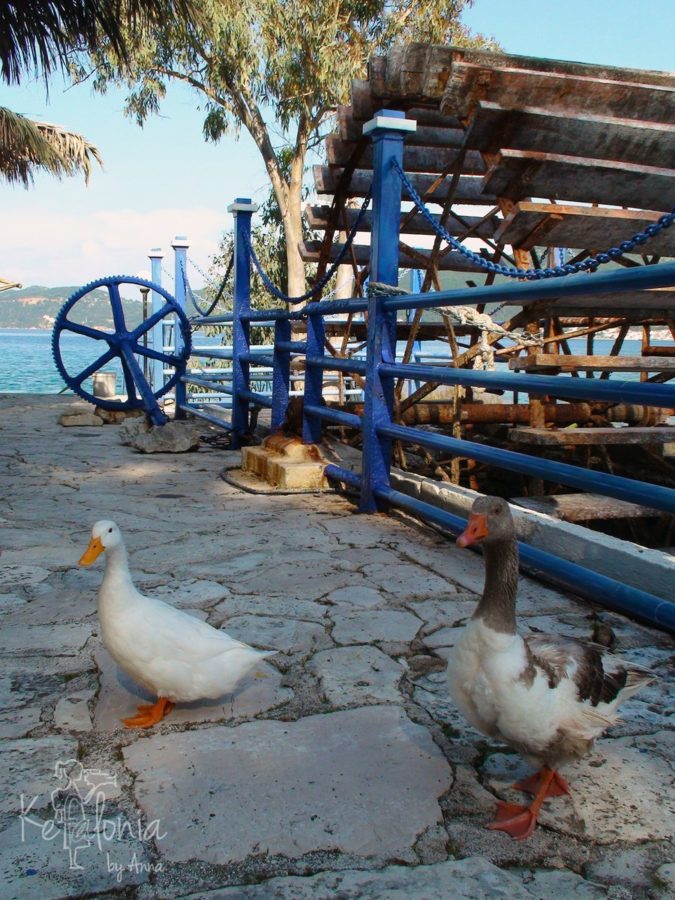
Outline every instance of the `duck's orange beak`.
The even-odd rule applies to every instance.
[[[79,561],[79,565],[88,566],[92,564],[105,550],[100,538],[91,537],[87,549],[80,559]]]
[[[457,545],[464,548],[486,537],[489,533],[486,514],[471,513],[467,523],[467,527],[458,537],[456,541]]]

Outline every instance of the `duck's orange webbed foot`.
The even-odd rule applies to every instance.
[[[512,787],[515,789],[536,796],[540,788],[546,772],[554,772],[546,793],[545,798],[566,795],[571,795],[571,791],[567,780],[556,771],[543,767],[540,771],[527,778],[517,782]]]
[[[155,704],[143,704],[138,707],[138,714],[132,717],[121,720],[126,728],[149,728],[156,724],[169,714],[174,707],[174,703],[165,698],[159,697]]]
[[[496,820],[485,827],[491,830],[500,830],[505,832],[515,839],[520,840],[526,839],[533,833],[537,819],[536,815],[530,808],[516,804],[503,801],[498,801]]]

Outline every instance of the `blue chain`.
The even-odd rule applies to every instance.
[[[636,233],[633,237],[620,243],[618,247],[613,247],[577,263],[568,263],[550,268],[538,269],[523,269],[505,266],[486,259],[466,247],[437,222],[401,168],[397,160],[393,159],[392,164],[410,197],[436,234],[445,240],[468,259],[482,268],[503,276],[536,280],[563,276],[589,270],[595,270],[598,266],[618,258],[634,249],[638,245],[643,244],[662,230],[671,226],[675,220],[675,207],[671,212],[660,217],[658,221],[647,226],[644,231]]]
[[[372,184],[367,192],[361,208],[353,225],[337,258],[324,275],[313,287],[302,295],[297,297],[289,297],[273,284],[265,272],[253,248],[249,235],[245,233],[245,242],[247,251],[267,291],[281,301],[292,304],[297,304],[305,301],[319,294],[333,276],[349,251],[370,201],[372,193]]]

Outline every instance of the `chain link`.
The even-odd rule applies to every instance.
[[[430,225],[435,233],[446,241],[468,259],[483,269],[503,276],[536,280],[563,276],[589,270],[595,270],[599,266],[618,258],[644,243],[664,229],[670,227],[675,220],[675,207],[671,212],[660,217],[658,221],[649,225],[642,231],[620,244],[577,263],[570,263],[542,269],[523,269],[505,266],[486,259],[466,247],[437,222],[422,200],[396,159],[392,159],[392,164],[406,190],[420,212]]]
[[[201,308],[193,291],[189,283],[188,277],[182,262],[181,265],[181,272],[185,291],[197,313],[204,317],[208,317],[213,312],[221,297],[226,283],[230,275],[234,262],[234,254],[231,255],[226,271],[215,298],[206,311]],[[196,265],[191,263],[200,271]]]
[[[265,272],[254,250],[249,235],[245,235],[246,249],[267,291],[278,299],[290,304],[297,304],[310,299],[320,293],[342,263],[352,244],[370,201],[372,193],[372,184],[367,193],[354,223],[337,258],[324,274],[322,278],[308,291],[297,297],[289,297],[273,284]]]

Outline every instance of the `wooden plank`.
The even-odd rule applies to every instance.
[[[387,54],[384,78],[379,67],[374,84],[377,90],[389,96],[439,98],[448,81],[448,74],[460,64],[471,65],[481,69],[508,68],[526,71],[530,74],[540,72],[565,75],[569,78],[586,78],[617,82],[630,82],[666,86],[675,86],[675,77],[672,73],[605,66],[527,56],[505,54],[497,51],[471,49],[446,45],[442,46],[414,43],[395,47]]]
[[[477,226],[472,236],[491,238],[495,232],[497,223],[501,221],[495,216],[493,220],[482,221],[481,217],[471,216],[463,216],[459,220],[455,214],[449,214],[445,223],[446,229],[454,236],[464,234],[469,227]],[[306,221],[311,228],[318,230],[325,230],[329,221],[330,206],[305,206],[304,214]],[[430,225],[422,215],[418,213],[401,230],[401,234],[434,234]],[[359,232],[370,233],[372,229],[372,213],[369,209],[363,216],[359,228]],[[351,229],[359,214],[359,209],[348,208],[344,210],[347,222],[346,229]],[[340,216],[340,229],[344,228],[344,217]],[[401,217],[401,223],[406,221],[407,217],[405,213]],[[441,216],[433,215],[434,220],[438,221]]]
[[[427,172],[438,173],[454,165],[459,155],[459,149],[451,147],[438,147],[412,146],[405,145],[403,156],[403,167],[406,172]],[[350,161],[357,146],[356,142],[344,142],[339,135],[326,136],[325,145],[327,162],[331,166],[346,166]],[[479,152],[473,150],[466,153],[462,166],[462,172],[468,174],[483,174],[486,169],[482,156]],[[357,163],[361,169],[373,169],[373,147],[370,143],[362,151]]]
[[[440,106],[441,112],[446,115],[456,116],[461,120],[468,120],[479,101],[489,101],[507,108],[533,107],[563,112],[578,118],[588,115],[610,116],[671,124],[675,119],[675,85],[672,80],[658,84],[650,84],[548,71],[537,72],[508,67],[492,68],[458,61],[453,65]]]
[[[509,439],[515,442],[539,446],[571,446],[609,444],[663,444],[675,441],[675,426],[654,426],[650,427],[640,426],[610,427],[569,427],[561,429],[549,428],[536,428],[520,426],[509,430]]]
[[[648,507],[600,495],[573,493],[575,494],[551,495],[543,497],[525,497],[511,498],[510,502],[518,506],[540,512],[561,520],[572,522],[617,519],[653,517],[663,515],[659,511]]]
[[[675,195],[675,170],[562,155],[506,149],[500,152],[485,177],[483,188],[487,192],[516,201],[534,196],[550,199],[628,206],[649,210],[670,211]]]
[[[470,175],[460,177],[455,196],[456,204],[492,206],[496,206],[496,195],[482,192],[483,177]],[[315,165],[313,171],[317,194],[332,195],[336,190],[343,169]],[[372,182],[372,172],[358,168],[353,174],[347,196],[352,197],[365,197]],[[437,176],[426,174],[412,174],[410,179],[414,187],[422,197],[431,188]],[[446,179],[433,194],[434,202],[443,203],[447,197],[450,180]],[[403,195],[404,199],[410,199],[404,188]]]
[[[415,132],[406,133],[405,141],[407,146],[414,146],[418,145],[449,148],[461,146],[464,139],[464,130],[459,127],[456,119],[445,117],[436,114],[437,121],[432,124],[426,124],[426,120],[431,118],[430,111],[412,109],[406,112],[406,118],[417,122],[418,126]],[[338,121],[339,136],[344,141],[358,141],[362,136],[364,122],[355,118],[351,106],[339,106],[337,115]]]
[[[451,251],[438,260],[438,271],[452,271],[478,273],[484,273],[483,269],[470,261],[457,251]],[[399,259],[399,268],[425,268],[430,254],[430,250],[420,249],[413,255],[401,249]],[[299,243],[300,252],[304,262],[317,263],[320,257],[321,241],[307,241]],[[353,244],[352,249],[358,265],[365,265],[369,262],[370,250],[369,245],[359,245]],[[330,261],[335,261],[342,248],[341,244],[335,243],[331,245]]]
[[[513,358],[509,362],[509,368],[515,370],[537,371],[537,370],[554,368],[563,372],[570,372],[579,370],[620,372],[656,372],[668,370],[675,370],[675,359],[660,357],[596,356],[535,353],[522,357]]]
[[[656,223],[662,214],[657,212],[543,203],[520,201],[506,216],[494,238],[499,242],[529,250],[537,246],[560,247],[581,249],[588,248],[606,249],[619,244],[650,224]],[[645,251],[663,256],[675,256],[675,230],[671,228],[662,231],[643,245]]]
[[[505,108],[496,103],[479,101],[473,115],[466,134],[466,146],[485,152],[496,153],[502,148],[527,150],[639,163],[659,167],[672,168],[675,160],[675,125],[640,121],[623,118],[587,114],[580,118],[571,118],[567,113],[529,107],[521,109]]]

